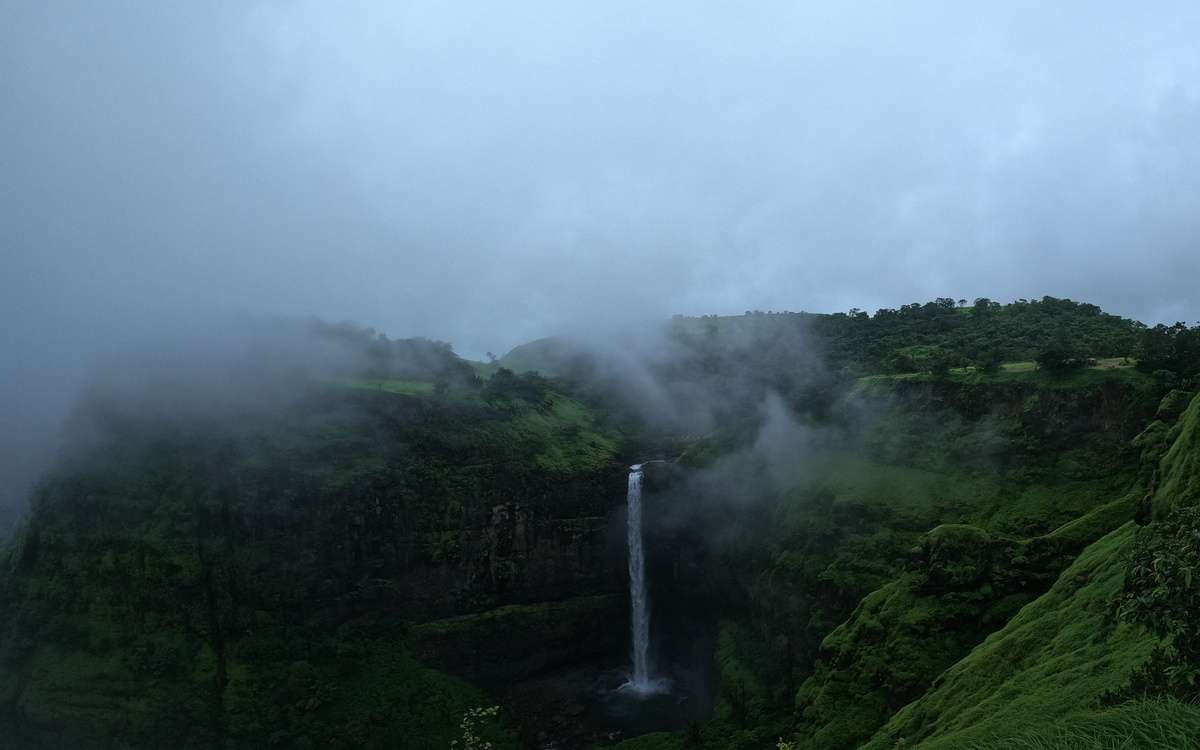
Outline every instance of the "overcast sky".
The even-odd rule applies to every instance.
[[[188,327],[197,318],[231,311],[353,319],[397,335],[429,335],[473,356],[602,319],[627,320],[756,308],[825,311],[892,306],[939,296],[1009,298],[1069,295],[1148,322],[1200,319],[1200,3],[1056,2],[935,3],[747,2],[209,2],[0,0],[0,331],[4,339],[0,408],[29,417],[37,390],[67,391],[92,359],[116,345]]]

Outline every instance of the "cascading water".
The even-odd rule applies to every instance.
[[[623,687],[641,694],[660,692],[665,688],[663,682],[653,679],[650,674],[649,655],[649,617],[645,577],[645,566],[643,548],[641,495],[643,472],[641,463],[631,466],[628,481],[627,504],[628,565],[630,585],[632,645],[633,673],[630,680]]]
[[[648,662],[649,642],[649,615],[647,609],[645,582],[645,571],[641,522],[642,513],[641,504],[642,464],[630,466],[627,497],[628,564],[630,583],[633,672],[629,687],[639,691],[648,690],[651,685]]]

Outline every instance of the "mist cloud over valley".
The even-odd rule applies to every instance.
[[[642,749],[757,747],[814,750],[969,747],[1035,717],[1055,716],[1054,736],[1103,740],[1123,725],[1200,728],[1190,709],[1200,654],[1161,644],[1200,642],[1180,579],[1192,586],[1196,435],[1200,419],[1200,3],[875,2],[643,3],[217,0],[195,3],[0,0],[0,734],[33,747],[262,747],[444,747],[479,730],[497,747],[569,750],[646,736]],[[1087,679],[1049,695],[1015,652]],[[1063,638],[1012,644],[1018,611]]]

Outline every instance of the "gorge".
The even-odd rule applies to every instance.
[[[1155,631],[1111,614],[1122,606],[1127,564],[1171,514],[1195,501],[1196,396],[1132,365],[1086,365],[1059,375],[1033,368],[880,374],[874,361],[843,359],[861,375],[829,377],[846,335],[884,341],[883,331],[848,329],[835,317],[751,316],[722,320],[726,333],[706,334],[707,321],[673,321],[666,329],[679,349],[657,376],[688,422],[650,422],[629,389],[576,350],[542,344],[537,366],[485,368],[416,342],[387,342],[402,378],[346,373],[302,384],[291,401],[214,418],[150,412],[111,398],[85,403],[74,423],[89,440],[39,486],[28,518],[5,548],[0,578],[0,723],[19,748],[157,747],[180,738],[192,746],[448,747],[471,712],[498,707],[478,724],[495,747],[750,748],[786,741],[806,750],[967,746],[1011,727],[1030,734],[1113,726],[1166,712],[1161,727],[1187,726],[1194,714],[1154,685]],[[1047,303],[1053,325],[1091,334],[1100,355],[1136,346],[1136,328],[1078,307]],[[1043,319],[1016,305],[988,319],[945,310],[1021,357],[1026,349],[1006,331]],[[1051,694],[1036,687],[1048,664],[1066,679]],[[821,352],[822,368],[801,357],[776,358],[777,352]],[[379,340],[341,331],[353,343]],[[409,382],[445,383],[418,391]]]

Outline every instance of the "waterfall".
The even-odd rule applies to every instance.
[[[627,687],[639,693],[654,692],[656,685],[649,672],[649,616],[647,604],[643,547],[641,498],[642,475],[642,464],[631,465],[628,479],[627,510],[628,560],[631,609],[633,674]]]

